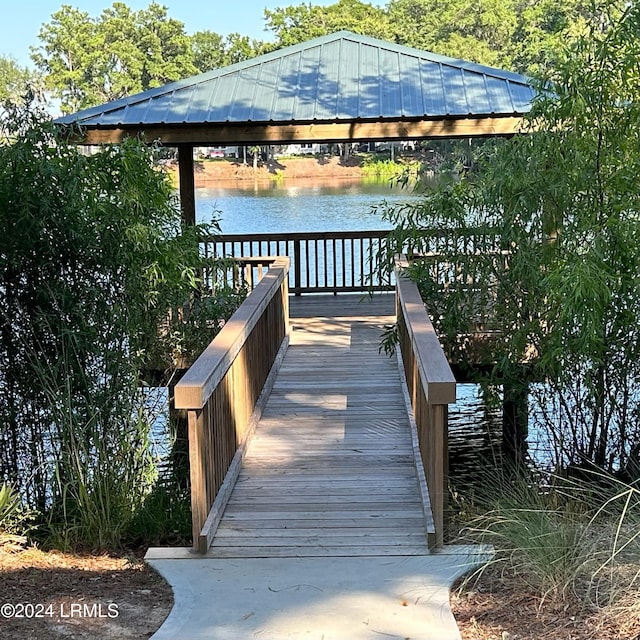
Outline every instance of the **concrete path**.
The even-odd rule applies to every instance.
[[[467,553],[464,548],[450,548],[448,553],[410,557],[396,557],[241,559],[166,559],[149,561],[173,587],[175,598],[174,608],[162,627],[151,639],[158,640],[460,640],[460,635],[449,605],[449,587],[455,579],[488,558]]]

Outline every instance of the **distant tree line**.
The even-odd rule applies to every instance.
[[[551,66],[560,42],[568,36],[583,32],[586,26],[599,20],[589,0],[408,0],[391,0],[382,8],[357,0],[340,0],[327,6],[302,3],[264,11],[265,31],[271,33],[274,41],[260,41],[236,32],[223,36],[210,29],[187,34],[183,22],[169,17],[167,8],[153,1],[146,9],[135,11],[122,2],[115,2],[96,16],[64,4],[39,31],[40,44],[31,50],[35,70],[23,68],[12,57],[0,56],[0,100],[18,100],[29,88],[38,87],[60,101],[62,110],[68,113],[251,58],[267,52],[344,29],[444,55],[531,74],[538,74]]]

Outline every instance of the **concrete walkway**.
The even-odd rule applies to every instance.
[[[409,425],[395,362],[378,353],[378,341],[383,325],[393,320],[393,296],[379,296],[374,303],[359,302],[359,296],[311,296],[292,300],[291,309],[293,332],[291,343],[245,459],[245,463],[209,552],[201,557],[186,549],[150,549],[146,560],[164,576],[174,590],[175,606],[154,640],[378,640],[386,638],[420,640],[461,640],[449,606],[449,589],[454,580],[488,558],[472,547],[451,547],[431,555],[426,544],[426,523],[431,511],[420,499]]]
[[[174,608],[164,624],[151,640],[409,640],[460,640],[460,635],[449,605],[449,587],[455,579],[487,558],[465,552],[465,548],[450,548],[451,555],[443,554],[409,557],[306,558],[250,559],[165,559],[149,561],[173,587],[175,599]]]

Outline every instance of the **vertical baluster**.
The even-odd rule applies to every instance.
[[[328,288],[328,242],[326,237],[323,237],[322,242],[323,249],[324,271],[323,285],[325,289]]]
[[[318,288],[320,284],[319,273],[319,266],[318,243],[318,239],[314,239],[314,254],[313,258],[314,262],[314,270],[315,276],[314,286]]]
[[[360,238],[360,284],[364,286],[366,281],[364,273],[364,248],[365,238]],[[373,278],[369,278],[369,282],[373,283]],[[371,269],[369,269],[369,274],[373,275]]]
[[[346,284],[346,259],[345,240],[343,237],[341,240],[342,266],[342,286],[344,287]]]
[[[305,269],[306,279],[305,285],[308,289],[310,285],[310,267],[309,244],[309,239],[304,239],[305,257],[304,261],[305,265]]]
[[[332,285],[334,292],[337,288],[337,264],[338,262],[336,252],[336,242],[335,238],[332,239],[333,261],[333,280]]]
[[[300,250],[301,244],[299,239],[295,239],[293,242],[293,250],[294,272],[294,278],[295,284],[294,291],[296,296],[301,295],[301,259]]]

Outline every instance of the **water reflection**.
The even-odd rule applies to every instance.
[[[221,183],[209,187],[196,189],[196,211],[198,221],[208,221],[217,211],[220,216],[222,232],[231,234],[288,232],[390,229],[389,223],[384,222],[379,214],[371,212],[374,207],[384,201],[398,205],[416,199],[419,195],[411,189],[402,189],[388,180],[365,181],[341,180],[304,183],[298,180],[293,183],[279,182],[243,183],[239,186]]]
[[[457,384],[457,402],[449,407],[449,475],[451,486],[462,492],[477,482],[485,469],[499,467],[502,462],[502,406],[492,406],[485,401],[480,385],[474,384]]]

